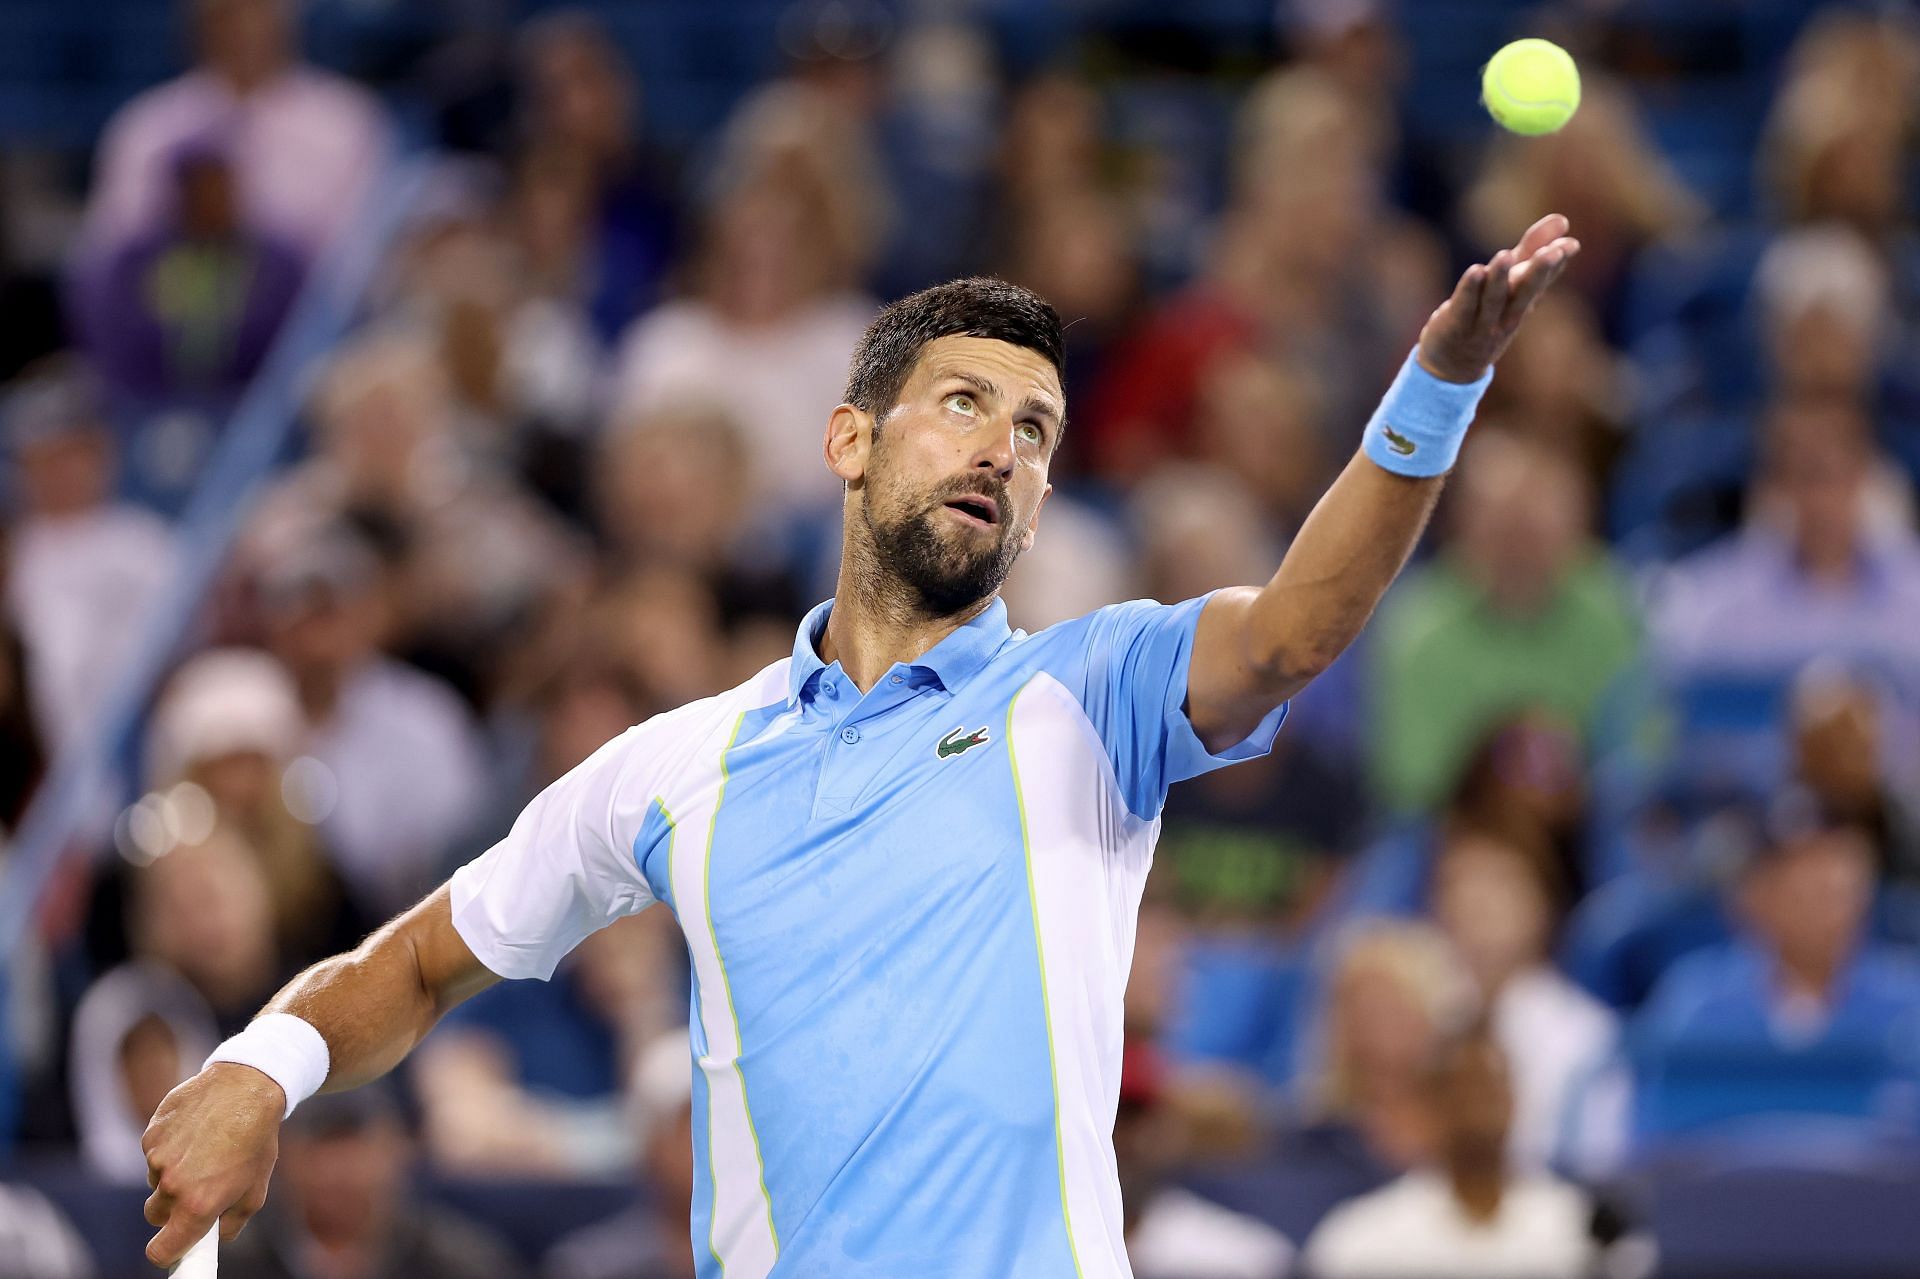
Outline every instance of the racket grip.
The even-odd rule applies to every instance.
[[[217,1248],[219,1236],[219,1226],[217,1220],[212,1228],[192,1246],[170,1273],[174,1279],[217,1279]]]

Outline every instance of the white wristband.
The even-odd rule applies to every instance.
[[[267,1075],[282,1087],[286,1097],[285,1117],[290,1116],[297,1105],[318,1091],[325,1082],[330,1068],[330,1051],[320,1032],[302,1018],[286,1013],[268,1013],[257,1018],[241,1032],[221,1043],[207,1059],[205,1065],[223,1062],[249,1066]]]

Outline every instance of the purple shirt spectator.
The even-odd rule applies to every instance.
[[[1683,561],[1658,585],[1651,621],[1656,647],[1669,671],[1683,678],[1705,675],[1785,676],[1815,657],[1832,658],[1882,671],[1911,697],[1920,693],[1920,598],[1920,541],[1909,530],[1873,520],[1869,498],[1873,455],[1867,421],[1858,410],[1842,402],[1814,401],[1786,405],[1772,416],[1765,464],[1750,495],[1749,508],[1761,513],[1747,531]]]
[[[100,142],[96,180],[86,215],[85,236],[95,252],[108,252],[155,223],[168,186],[168,162],[182,145],[218,129],[232,137],[235,184],[248,222],[289,238],[309,255],[318,251],[355,216],[388,147],[387,126],[379,102],[357,84],[299,63],[288,0],[202,0],[191,6],[198,56],[196,68],[133,99],[110,120]]]
[[[192,145],[175,159],[176,207],[166,224],[130,241],[98,263],[77,270],[71,301],[76,327],[94,365],[112,386],[126,395],[154,397],[238,392],[257,371],[297,296],[305,267],[293,244],[249,228],[240,217],[233,169],[225,155],[211,146]]]

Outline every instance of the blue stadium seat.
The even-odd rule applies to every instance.
[[[1675,1150],[1648,1171],[1644,1188],[1651,1230],[1659,1246],[1661,1279],[1892,1279],[1913,1274],[1913,1259],[1920,1254],[1920,1214],[1913,1212],[1914,1186],[1920,1183],[1920,1152],[1881,1141],[1848,1125],[1775,1124],[1739,1140],[1692,1144]]]

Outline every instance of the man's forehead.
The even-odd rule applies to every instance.
[[[1050,403],[1057,413],[1064,410],[1064,396],[1057,370],[1046,356],[1037,351],[1002,340],[965,335],[950,335],[930,341],[922,350],[913,378],[917,383],[968,374],[986,380],[1004,394],[1020,400],[1032,394]]]

